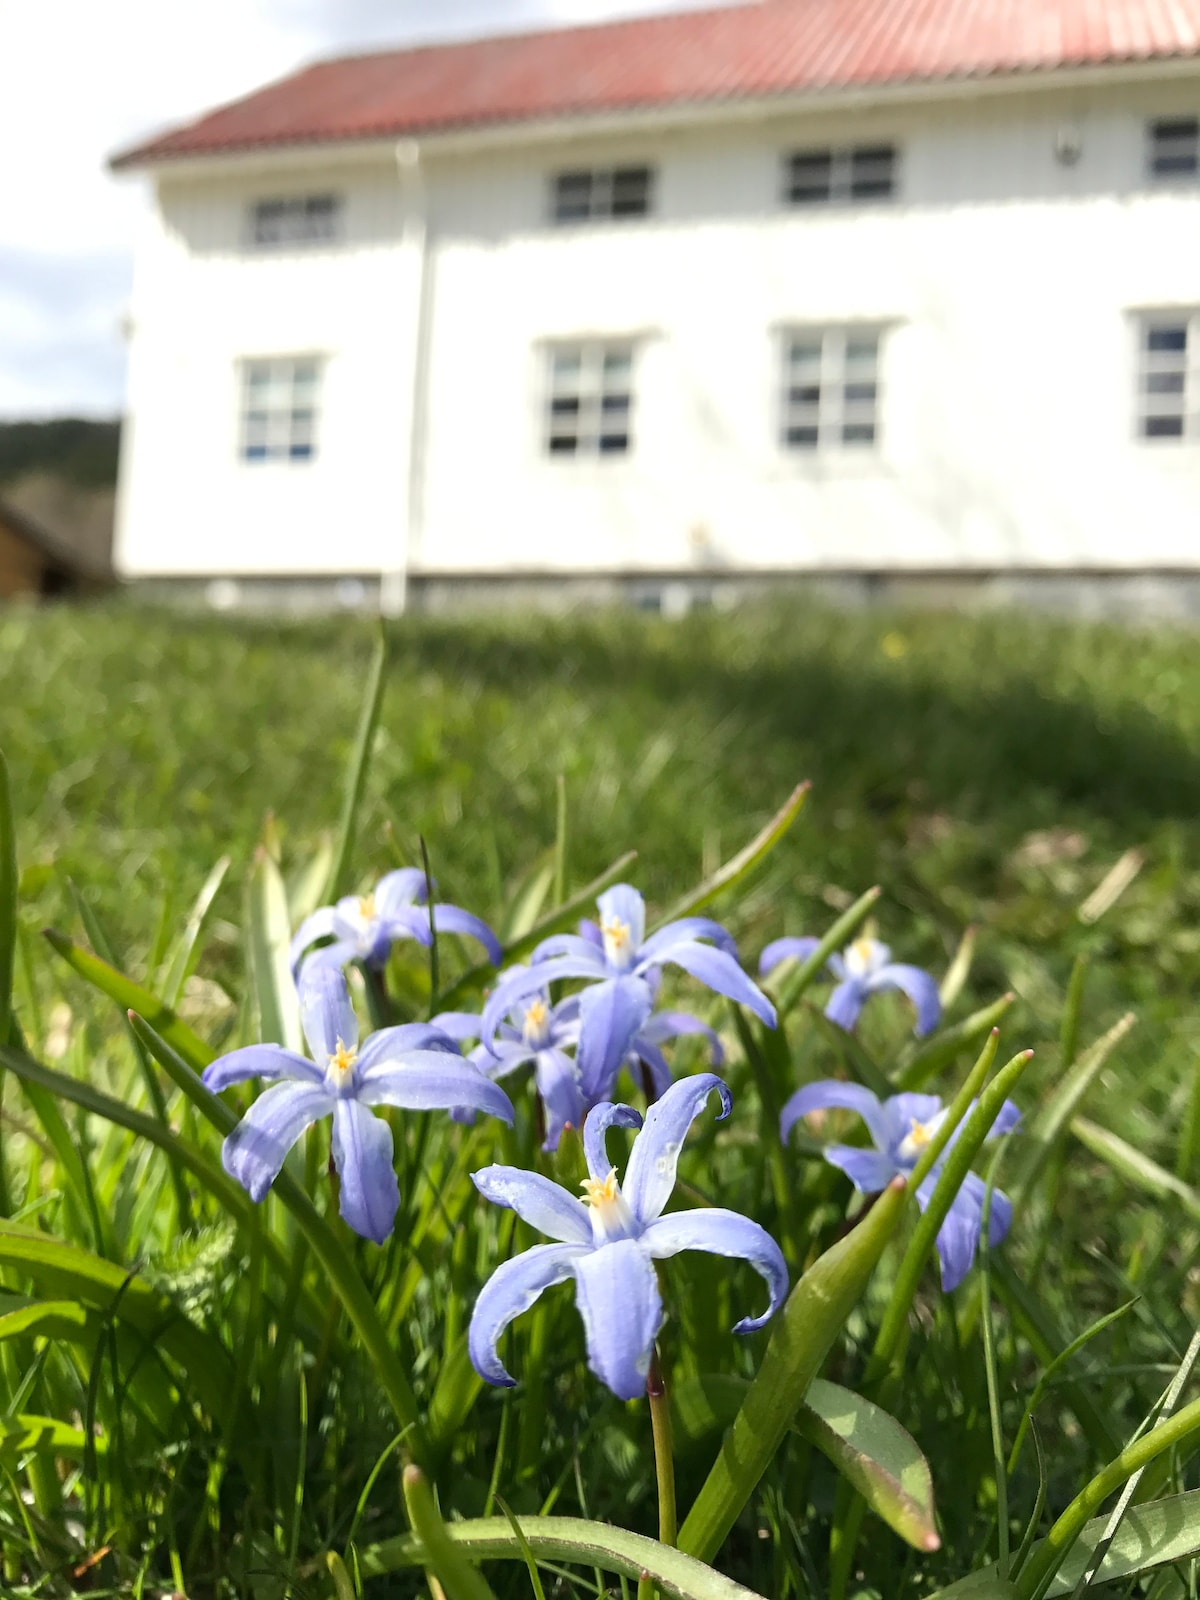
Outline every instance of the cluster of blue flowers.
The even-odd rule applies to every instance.
[[[724,1059],[716,1032],[690,1013],[654,1009],[664,967],[673,964],[774,1027],[775,1007],[741,967],[734,942],[722,925],[702,917],[683,918],[646,937],[645,901],[635,888],[620,884],[599,897],[599,920],[539,944],[528,963],[502,972],[480,1015],[447,1011],[429,1023],[381,1028],[361,1042],[343,967],[353,962],[381,972],[397,939],[432,943],[435,931],[472,936],[498,967],[502,946],[484,921],[457,906],[429,902],[426,874],[407,868],[390,873],[365,897],[347,897],[305,919],[292,942],[291,957],[310,1059],[270,1042],[239,1049],[212,1062],[203,1077],[214,1092],[256,1077],[269,1082],[223,1145],[224,1167],[257,1202],[264,1198],[292,1147],[314,1121],[330,1115],[341,1215],[363,1237],[382,1244],[393,1230],[399,1202],[391,1128],[373,1109],[445,1110],[461,1122],[484,1112],[511,1125],[515,1111],[500,1081],[531,1065],[549,1151],[556,1149],[566,1127],[581,1129],[587,1170],[582,1201],[538,1172],[493,1164],[472,1175],[482,1196],[513,1211],[551,1240],[501,1264],[478,1295],[469,1330],[470,1359],[486,1382],[512,1384],[496,1352],[502,1331],[550,1285],[573,1278],[592,1371],[621,1399],[641,1396],[664,1313],[653,1262],[691,1248],[746,1261],[764,1278],[770,1300],[763,1315],[738,1322],[737,1333],[761,1327],[783,1302],[789,1278],[780,1248],[757,1222],[716,1206],[664,1215],[686,1134],[714,1092],[720,1097],[719,1120],[729,1115],[733,1096],[711,1070],[674,1081],[662,1045],[681,1034],[705,1038],[713,1067]],[[791,1097],[781,1115],[781,1140],[807,1114],[845,1108],[861,1115],[876,1148],[830,1145],[824,1153],[865,1194],[912,1170],[945,1113],[935,1095],[901,1094],[881,1102],[865,1088],[830,1079],[806,1085]],[[851,1030],[870,995],[897,988],[915,1005],[917,1035],[929,1033],[941,1019],[937,985],[928,972],[891,961],[887,946],[865,937],[828,962],[837,983],[825,1011],[832,1022]],[[980,1236],[984,1185],[970,1174],[937,1236],[943,1286],[955,1288],[973,1262]],[[767,946],[759,966],[765,976],[787,959],[808,960],[820,941],[788,937]],[[605,1148],[611,1127],[638,1128],[621,1182]],[[628,1070],[649,1101],[647,1115],[614,1100],[621,1070]],[[991,1206],[990,1243],[1001,1242],[1011,1222],[1011,1204],[997,1191]],[[923,1210],[943,1169],[945,1151],[916,1191]],[[1012,1129],[1020,1114],[1007,1102],[992,1133]],[[581,979],[585,988],[554,1001],[551,985]]]

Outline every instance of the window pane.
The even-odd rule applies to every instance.
[[[612,174],[611,209],[613,216],[634,216],[647,214],[649,209],[650,171],[648,167],[617,168]]]
[[[877,393],[877,387],[875,383],[865,383],[847,382],[844,388],[844,396],[847,403],[858,402],[867,402],[874,403]]]
[[[577,349],[556,350],[552,354],[552,384],[559,391],[578,388],[582,369],[582,353]]]
[[[580,400],[578,396],[571,396],[554,396],[551,400],[551,415],[555,418],[576,417],[580,409]]]
[[[551,454],[576,454],[578,442],[575,434],[555,434],[550,436],[549,447]]]
[[[1160,119],[1150,124],[1151,147],[1150,152],[1151,174],[1158,176],[1194,176],[1200,168],[1200,119],[1195,118]]]
[[[599,441],[599,449],[602,454],[624,453],[628,448],[628,433],[623,431],[614,431],[601,434]]]
[[[822,347],[820,342],[799,342],[793,341],[790,346],[788,358],[792,379],[820,378]]]
[[[1177,371],[1154,372],[1146,373],[1144,381],[1144,388],[1147,393],[1163,395],[1183,395],[1185,388],[1185,373],[1182,369]]]
[[[1187,348],[1187,324],[1149,326],[1146,331],[1145,348],[1149,351],[1173,351],[1184,352]]]
[[[828,200],[831,194],[833,165],[832,151],[826,150],[795,154],[788,161],[787,197],[795,203],[810,203]]]
[[[850,195],[855,198],[883,198],[891,195],[894,187],[895,149],[890,146],[860,147],[851,152],[850,165]]]
[[[843,444],[854,445],[869,445],[875,442],[875,426],[873,422],[868,423],[848,422],[843,426],[842,433]]]
[[[800,448],[816,448],[818,441],[818,427],[809,425],[797,426],[792,425],[787,428],[785,438],[789,446]]]
[[[554,215],[557,220],[564,221],[585,219],[590,215],[592,198],[592,174],[586,170],[558,174],[554,182]]]
[[[877,361],[878,341],[877,335],[863,336],[849,335],[846,340],[845,353],[847,365],[868,365],[873,367]]]
[[[819,384],[790,386],[786,393],[790,404],[818,405],[821,397],[821,388]]]
[[[601,410],[606,423],[612,420],[621,420],[627,417],[630,409],[631,401],[629,394],[605,394],[602,399]]]
[[[1143,419],[1143,436],[1148,437],[1182,437],[1184,430],[1183,416],[1175,415],[1173,416],[1149,416]]]

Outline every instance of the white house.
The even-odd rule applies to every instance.
[[[148,173],[158,202],[137,260],[117,536],[117,566],[126,577],[197,588],[219,605],[253,601],[439,606],[475,599],[620,595],[667,608],[798,577],[862,594],[884,587],[1087,595],[1141,591],[1200,613],[1200,0],[755,0],[718,9],[326,61],[116,157],[114,166]]]

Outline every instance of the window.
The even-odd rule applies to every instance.
[[[1148,160],[1150,176],[1161,179],[1174,179],[1196,177],[1200,172],[1200,118],[1193,117],[1154,120],[1148,124]]]
[[[1200,312],[1183,312],[1143,318],[1140,326],[1137,401],[1137,435],[1146,440],[1200,439]]]
[[[788,331],[783,338],[781,441],[786,449],[807,451],[875,446],[877,434],[879,330],[850,327]]]
[[[897,150],[892,144],[809,149],[792,153],[785,160],[784,198],[793,205],[818,205],[839,202],[890,199],[896,191]]]
[[[248,360],[242,366],[242,402],[239,453],[243,461],[308,460],[315,456],[317,407],[321,370],[318,358],[309,356]]]
[[[630,342],[593,341],[553,347],[549,352],[546,422],[546,449],[553,456],[606,455],[625,454],[630,451],[634,349]]]
[[[649,215],[652,200],[653,172],[648,165],[574,170],[555,174],[552,183],[552,214],[555,222],[566,223],[599,219],[639,217]]]
[[[327,242],[336,239],[339,233],[341,205],[340,197],[331,192],[260,200],[254,203],[251,213],[251,240],[256,246],[267,247]]]

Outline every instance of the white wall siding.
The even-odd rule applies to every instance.
[[[254,182],[219,176],[162,183],[163,227],[139,266],[120,561],[127,573],[362,572],[407,565],[413,574],[881,570],[1022,567],[1200,568],[1200,445],[1135,438],[1136,312],[1200,304],[1200,186],[1152,190],[1144,176],[1146,118],[1200,110],[1200,74],[1169,86],[1052,90],[847,115],[757,118],[733,111],[726,127],[476,154],[424,151],[428,217],[426,353],[411,496],[405,478],[418,313],[416,244],[394,164]],[[780,337],[786,327],[845,323],[883,326],[878,449],[791,453],[779,445]],[[606,337],[637,340],[632,453],[603,459],[549,458],[542,443],[546,344],[558,340]],[[243,464],[236,459],[237,361],[245,356],[326,351],[319,457],[313,463]],[[889,203],[789,210],[780,201],[782,154],[795,146],[886,141],[900,147],[900,195]],[[657,213],[650,219],[556,227],[547,220],[547,177],[558,168],[625,161],[657,164]],[[252,196],[332,187],[346,194],[346,243],[320,251],[253,255],[239,233]],[[1080,160],[1064,166],[1054,152],[1061,129],[1079,134]]]

